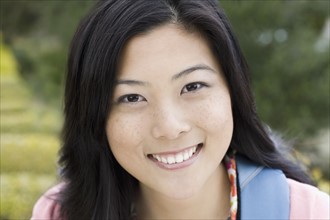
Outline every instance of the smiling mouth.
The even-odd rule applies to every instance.
[[[184,162],[194,157],[199,152],[203,145],[203,143],[201,143],[197,145],[186,149],[180,152],[175,153],[171,153],[153,154],[148,154],[148,158],[149,158],[154,161],[159,163],[168,165],[175,164],[179,164]]]

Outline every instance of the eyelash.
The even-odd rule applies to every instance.
[[[119,96],[118,103],[122,103],[135,104],[139,102],[146,101],[146,99],[142,96],[138,94],[126,94],[128,95],[124,95],[120,97]],[[206,84],[201,82],[192,82],[194,83],[190,83],[184,86],[180,93],[180,95],[191,92],[192,93],[193,93],[203,88],[204,87],[208,87],[210,86]],[[190,86],[194,86],[193,90],[188,90],[188,86],[189,88]],[[130,98],[134,98],[134,100],[129,101]],[[187,91],[183,91],[186,90],[187,90]]]
[[[127,94],[129,95],[125,95],[121,96],[118,100],[118,103],[130,103],[130,104],[139,102],[143,101],[147,101],[146,100],[143,96],[136,94]],[[132,97],[137,98],[139,99],[136,101],[129,101],[129,98],[134,98]]]
[[[184,88],[182,89],[180,94],[182,94],[190,92],[195,92],[203,88],[204,87],[210,87],[206,84],[201,82],[192,82],[194,83],[190,83],[184,86]],[[197,89],[196,87],[192,90],[188,91],[183,91],[188,89],[187,88],[190,86],[197,86]]]

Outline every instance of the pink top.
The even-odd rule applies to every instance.
[[[296,181],[291,179],[287,179],[290,189],[290,219],[319,219],[317,220],[325,219],[330,220],[329,208],[330,209],[329,195],[325,193],[320,191],[315,187],[305,184]],[[34,207],[32,216],[31,220],[44,219],[59,219],[59,205],[56,201],[56,194],[60,191],[64,184],[61,183],[48,190],[37,202]]]
[[[289,184],[290,190],[290,219],[325,219],[330,220],[329,208],[330,210],[329,199],[329,195],[325,193],[320,191],[316,188],[312,186],[295,181],[291,179],[287,179]]]
[[[60,183],[50,189],[40,198],[39,199],[34,206],[32,215],[31,220],[50,219],[60,219],[60,205],[56,201],[57,194],[61,191],[61,189],[64,185],[64,183]]]

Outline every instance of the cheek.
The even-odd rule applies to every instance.
[[[208,131],[208,133],[213,134],[219,135],[219,134],[227,131],[231,135],[233,127],[233,122],[231,105],[230,98],[226,96],[214,96],[209,98],[195,107],[193,113],[197,119],[196,124],[200,127]]]
[[[140,175],[140,170],[143,165],[144,154],[142,142],[144,136],[142,132],[143,130],[141,120],[139,118],[141,117],[128,117],[124,114],[112,114],[107,123],[106,131],[108,142],[110,146],[110,149],[119,164],[128,172],[133,176]]]
[[[143,120],[138,117],[127,117],[120,115],[114,115],[109,118],[107,124],[106,131],[108,142],[112,151],[114,155],[120,155],[119,153],[131,152],[136,149],[136,148],[142,140],[143,135],[142,134],[143,128],[142,130],[143,123],[140,122]]]

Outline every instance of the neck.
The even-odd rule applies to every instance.
[[[141,186],[140,193],[137,206],[138,216],[139,219],[225,219],[229,216],[230,204],[230,185],[226,169],[222,164],[215,171],[208,181],[204,185],[195,195],[185,199],[174,199]]]

